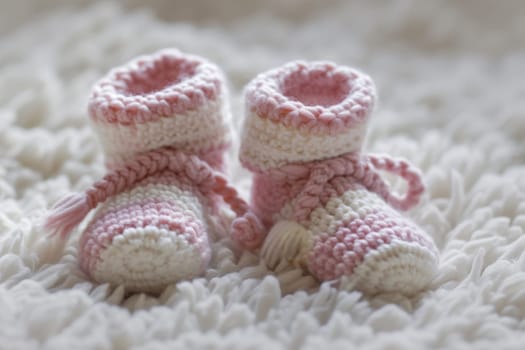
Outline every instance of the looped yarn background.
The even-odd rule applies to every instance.
[[[0,296],[0,349],[180,349],[194,348],[243,349],[360,349],[451,349],[521,349],[525,339],[525,88],[523,82],[525,25],[521,16],[525,7],[521,1],[462,1],[422,2],[413,0],[356,2],[338,1],[268,1],[263,9],[259,1],[151,1],[145,10],[141,1],[131,0],[117,5],[85,1],[36,1],[2,2],[0,10]],[[64,247],[44,240],[38,222],[47,209],[66,193],[83,190],[103,174],[103,156],[87,123],[86,104],[92,84],[110,69],[138,55],[171,46],[206,57],[222,66],[230,80],[235,131],[239,130],[242,113],[242,87],[258,73],[294,59],[327,59],[362,69],[373,77],[380,95],[378,106],[372,118],[367,150],[405,157],[422,169],[429,189],[422,204],[408,214],[434,236],[441,251],[440,272],[428,291],[410,299],[395,295],[364,296],[358,292],[341,292],[327,284],[321,286],[300,271],[280,267],[274,275],[260,265],[257,257],[247,252],[238,256],[227,238],[214,237],[214,256],[204,277],[168,287],[159,297],[125,294],[123,289],[91,284],[77,267],[75,238]],[[232,180],[247,195],[249,174],[241,170],[235,155],[239,140],[236,133],[230,157]],[[394,179],[394,187],[402,191],[402,182]]]

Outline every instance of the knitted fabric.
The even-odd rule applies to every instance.
[[[227,203],[237,215],[247,214],[248,206],[221,174],[224,151],[228,145],[227,130],[224,120],[228,111],[224,99],[226,93],[222,75],[217,67],[201,58],[181,53],[175,50],[164,50],[153,55],[141,57],[122,67],[113,70],[95,85],[89,104],[89,115],[104,150],[108,173],[83,193],[69,196],[56,205],[46,224],[47,229],[65,238],[91,210],[98,208],[79,240],[79,263],[83,270],[96,281],[126,286],[128,291],[158,292],[171,283],[202,274],[211,257],[209,240],[210,218],[219,214],[221,203]]]
[[[245,95],[247,112],[240,150],[240,159],[244,166],[252,170],[260,170],[278,167],[293,162],[302,162],[326,158],[360,150],[365,133],[368,118],[375,101],[375,90],[372,80],[367,76],[357,71],[325,62],[295,62],[261,74],[246,87]]]
[[[408,210],[418,203],[424,188],[419,171],[404,161],[384,155],[368,155],[361,152],[368,118],[372,110],[375,98],[374,86],[369,77],[355,70],[326,62],[294,62],[260,75],[246,87],[246,114],[240,156],[243,165],[254,172],[251,200],[254,212],[262,221],[269,235],[252,235],[249,247],[262,246],[262,256],[270,267],[286,262],[301,266],[322,281],[338,281],[344,288],[357,288],[370,293],[389,292],[416,293],[429,284],[437,268],[437,251],[431,239],[415,224],[395,210]],[[392,194],[377,170],[382,170],[399,175],[407,181],[407,193],[402,197]]]
[[[228,144],[228,135],[225,120],[229,115],[223,76],[218,67],[199,57],[180,53],[174,50],[163,50],[151,56],[139,57],[126,65],[114,69],[94,86],[88,107],[90,119],[104,150],[107,162],[110,167],[134,158],[136,154],[168,145],[190,153],[206,154]]]

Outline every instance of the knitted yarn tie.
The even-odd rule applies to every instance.
[[[234,220],[232,224],[233,231],[232,236],[242,245],[253,245],[254,237],[262,237],[263,226],[256,217],[249,209],[249,205],[241,198],[236,190],[231,186],[223,175],[197,156],[188,154],[170,147],[162,147],[139,155],[134,159],[112,170],[83,193],[77,193],[66,196],[54,206],[44,225],[51,236],[57,235],[62,239],[67,239],[73,230],[85,217],[90,211],[109,198],[132,188],[134,184],[146,178],[162,171],[167,170],[186,175],[196,186],[202,194],[217,194],[224,200],[238,217],[242,215],[242,220],[238,219]],[[240,231],[247,228],[251,231],[248,235]]]
[[[321,196],[328,182],[337,177],[351,178],[355,181],[360,183],[369,190],[375,192],[394,208],[405,211],[417,205],[425,188],[419,170],[403,159],[393,157],[386,155],[363,154],[352,152],[333,158],[305,163],[294,163],[266,171],[271,177],[277,180],[284,180],[291,182],[308,177],[307,181],[303,188],[296,198],[293,210],[294,219],[299,222],[305,221],[313,210],[321,204]],[[251,211],[247,211],[244,216],[236,219],[233,224],[234,232],[234,237],[249,249],[257,249],[264,240],[264,229]],[[400,176],[407,181],[408,187],[406,194],[402,197],[392,192],[389,186],[383,179],[378,170],[383,170]],[[330,197],[342,194],[346,188],[342,187],[335,193],[331,193]]]
[[[299,222],[307,219],[311,212],[320,205],[320,197],[326,183],[336,177],[350,177],[364,186],[369,190],[377,193],[389,204],[396,209],[405,211],[416,205],[424,191],[424,187],[419,170],[411,165],[405,159],[398,159],[385,155],[362,155],[358,153],[350,153],[337,157],[302,165],[310,175],[304,188],[297,197],[294,208],[294,217]],[[392,192],[377,170],[383,170],[400,176],[408,182],[408,192],[402,197]],[[277,171],[286,174],[290,181],[298,173],[297,165],[285,166],[272,172]]]

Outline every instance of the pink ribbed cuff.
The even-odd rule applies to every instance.
[[[239,156],[242,163],[246,168],[257,172],[280,167],[290,163],[307,162],[339,156],[347,153],[360,151],[366,135],[367,122],[375,103],[375,88],[371,79],[365,74],[351,68],[328,62],[299,62],[293,62],[259,75],[246,87],[245,98],[246,102],[245,119]]]
[[[257,76],[246,89],[246,101],[248,110],[255,112],[259,117],[264,118],[291,128],[296,128],[316,134],[338,134],[342,131],[366,120],[373,108],[375,97],[375,90],[372,80],[366,75],[356,70],[329,62],[308,62],[296,61]]]
[[[221,73],[216,66],[199,57],[181,53],[173,49],[161,51],[151,56],[143,56],[122,67],[114,69],[94,87],[89,103],[89,111],[92,119],[109,123],[118,123],[122,125],[139,124],[158,120],[163,117],[170,117],[174,115],[197,109],[220,95],[222,87]]]

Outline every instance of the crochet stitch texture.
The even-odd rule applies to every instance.
[[[227,203],[237,215],[250,215],[248,206],[228,183],[223,174],[223,154],[229,143],[225,119],[229,113],[223,76],[215,65],[201,58],[170,49],[136,59],[124,66],[114,69],[95,85],[89,103],[89,116],[104,151],[108,173],[83,193],[70,195],[55,206],[45,225],[49,231],[66,238],[91,210],[98,208],[79,240],[79,263],[83,270],[97,282],[107,282],[117,285],[124,284],[128,291],[159,292],[168,284],[197,276],[207,267],[211,254],[208,236],[211,218],[219,216],[222,203]]]
[[[303,267],[322,281],[338,281],[344,288],[357,288],[369,293],[388,292],[416,293],[428,285],[436,271],[438,258],[437,250],[431,239],[414,223],[394,210],[408,210],[418,203],[424,188],[419,171],[405,161],[384,155],[372,155],[361,153],[367,122],[375,103],[375,88],[371,79],[357,70],[327,62],[294,62],[261,74],[248,84],[245,91],[246,117],[243,129],[240,157],[242,164],[254,173],[251,201],[254,212],[264,224],[263,234],[244,233],[245,246],[253,249],[262,246],[262,256],[271,268],[284,262]],[[400,176],[407,181],[407,193],[402,197],[392,194],[377,170],[383,170]]]

